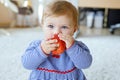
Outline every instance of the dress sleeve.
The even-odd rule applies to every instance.
[[[40,46],[41,41],[34,41],[32,42],[31,42],[27,49],[26,49],[24,54],[22,55],[21,60],[24,67],[28,69],[34,69],[38,68],[39,65],[47,59],[47,55],[43,52]]]
[[[71,60],[77,68],[82,69],[88,68],[91,64],[92,62],[92,57],[90,53],[90,51],[87,46],[83,43],[81,42],[75,41],[73,45],[68,49],[67,48],[67,53]]]

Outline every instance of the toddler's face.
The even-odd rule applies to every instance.
[[[48,17],[44,20],[43,29],[45,36],[46,39],[52,38],[54,35],[55,34],[63,33],[61,34],[65,35],[68,35],[73,36],[73,35],[75,31],[75,26],[73,26],[71,18],[69,18],[65,15],[61,15],[63,16],[50,16]]]

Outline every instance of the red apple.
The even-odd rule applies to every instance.
[[[59,39],[58,34],[55,34],[53,39],[57,39],[57,44],[59,44],[59,47],[56,49],[52,51],[52,55],[53,55],[56,56],[54,55],[58,56],[64,52],[66,48],[66,45],[64,41]]]

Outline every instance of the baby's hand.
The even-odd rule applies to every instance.
[[[57,39],[51,39],[47,40],[43,40],[41,43],[41,46],[43,50],[46,54],[50,54],[50,52],[58,48],[59,46],[60,45],[55,43],[57,43]]]
[[[74,40],[74,38],[70,35],[58,34],[60,35],[58,35],[60,39],[64,41],[66,44],[66,48],[68,48],[73,44]]]

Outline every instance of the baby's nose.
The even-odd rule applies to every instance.
[[[56,29],[54,32],[54,34],[58,34],[62,32],[61,31],[60,29]]]

